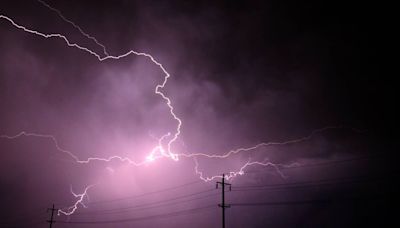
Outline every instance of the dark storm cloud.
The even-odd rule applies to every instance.
[[[388,139],[392,114],[388,105],[394,97],[384,75],[379,74],[377,35],[369,30],[378,24],[355,4],[280,1],[276,2],[253,1],[185,2],[86,1],[79,3],[64,1],[48,2],[103,43],[111,54],[119,54],[131,49],[151,53],[172,75],[164,90],[171,98],[177,114],[183,119],[182,135],[173,148],[182,153],[222,154],[232,149],[250,146],[266,141],[284,141],[309,135],[313,129],[334,125],[344,125],[348,127],[317,134],[307,142],[285,146],[273,146],[242,154],[226,160],[199,158],[199,168],[208,176],[239,169],[248,159],[263,161],[267,158],[276,163],[308,165],[321,162],[329,165],[284,168],[285,180],[274,169],[251,167],[248,175],[233,180],[234,186],[249,185],[283,184],[328,179],[346,180],[355,176],[372,177],[388,173],[384,166]],[[175,124],[162,100],[153,93],[155,85],[163,80],[163,73],[146,58],[131,56],[118,61],[110,60],[101,63],[86,53],[66,46],[60,39],[46,39],[22,32],[1,19],[0,56],[0,134],[12,135],[24,131],[56,135],[61,147],[72,151],[82,159],[92,156],[108,157],[114,155],[127,156],[138,161],[142,160],[165,132],[173,131]],[[43,223],[47,218],[44,209],[54,203],[58,206],[72,205],[74,199],[69,191],[70,185],[76,193],[81,193],[88,184],[99,184],[89,192],[91,202],[121,198],[150,192],[199,179],[194,172],[194,161],[185,158],[178,163],[163,159],[139,168],[117,161],[84,165],[75,164],[68,155],[58,152],[51,140],[27,137],[14,140],[1,140],[0,195],[3,203],[2,218],[14,221],[22,206],[28,217]],[[228,227],[321,227],[331,223],[330,214],[339,214],[333,226],[355,226],[378,203],[340,204],[341,196],[359,196],[361,186],[339,184],[335,187],[322,185],[317,188],[289,188],[278,191],[232,192],[227,197],[230,203],[307,200],[324,198],[337,199],[339,203],[277,207],[231,207],[228,216]],[[47,33],[60,32],[72,40],[100,53],[101,49],[38,2],[13,2],[1,3],[0,12],[14,19],[18,23]],[[220,212],[216,208],[211,211],[194,215],[133,223],[141,227],[219,227]],[[174,192],[152,195],[141,202],[128,200],[89,206],[88,211],[115,209],[214,188],[214,184],[200,183]],[[176,207],[124,214],[104,214],[93,217],[72,216],[70,220],[113,220],[168,212],[186,208],[180,205]],[[185,203],[190,207],[199,207],[219,201],[216,197]],[[363,191],[373,194],[382,192],[365,184]],[[335,164],[333,160],[355,158],[355,162]],[[374,154],[372,161],[357,157]],[[95,227],[115,227],[115,224],[104,224]],[[57,227],[73,227],[69,224],[57,224]],[[20,221],[21,228],[28,219]]]

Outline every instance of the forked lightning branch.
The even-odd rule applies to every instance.
[[[219,175],[206,176],[200,169],[198,158],[215,159],[225,159],[240,153],[247,153],[258,149],[262,147],[275,146],[281,146],[303,142],[311,139],[314,135],[331,129],[344,128],[344,126],[334,126],[326,127],[312,131],[309,135],[295,139],[288,140],[283,142],[265,142],[257,144],[253,146],[245,147],[218,154],[196,153],[180,153],[172,151],[173,145],[179,137],[181,132],[182,121],[175,112],[173,103],[163,90],[171,76],[164,66],[150,54],[133,50],[130,50],[120,55],[109,55],[105,45],[101,44],[95,37],[90,35],[75,23],[67,18],[57,9],[40,0],[39,1],[42,5],[53,11],[65,22],[71,25],[76,29],[86,38],[93,41],[102,48],[104,53],[100,54],[88,48],[77,43],[71,42],[65,35],[57,33],[45,34],[33,28],[28,28],[15,21],[10,17],[0,13],[0,18],[4,23],[8,23],[11,27],[27,33],[49,39],[49,43],[53,39],[59,39],[64,41],[69,47],[78,49],[87,54],[91,55],[99,61],[110,60],[118,60],[133,55],[146,58],[150,61],[162,72],[163,76],[162,83],[156,85],[154,91],[169,109],[168,115],[176,122],[175,128],[163,135],[158,142],[143,160],[136,161],[128,157],[124,157],[113,155],[106,157],[90,157],[85,159],[81,158],[73,152],[61,147],[57,139],[53,135],[42,133],[27,132],[22,129],[18,134],[10,134],[2,132],[0,138],[12,140],[15,140],[21,137],[35,137],[44,138],[54,145],[57,151],[68,154],[76,163],[86,164],[92,162],[108,162],[115,160],[128,163],[134,166],[140,166],[154,162],[159,159],[165,158],[178,162],[181,158],[194,159],[194,172],[203,181],[211,181],[223,177]],[[240,175],[244,175],[247,168],[251,166],[272,166],[282,177],[286,177],[279,168],[296,165],[298,163],[286,164],[277,164],[273,163],[266,158],[254,161],[250,158],[237,170],[233,170],[226,173],[225,178],[228,180]],[[81,194],[75,193],[71,187],[71,192],[77,200],[70,207],[58,210],[58,215],[71,215],[77,210],[79,206],[85,207],[84,200],[87,195],[89,190],[96,185],[88,185]]]

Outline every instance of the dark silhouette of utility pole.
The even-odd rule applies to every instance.
[[[222,208],[222,228],[225,228],[225,208],[229,208],[231,206],[227,204],[225,204],[225,185],[229,186],[229,191],[231,191],[231,184],[227,183],[225,183],[225,174],[222,174],[222,181],[216,183],[216,188],[218,188],[219,184],[222,186],[222,203],[217,205]]]
[[[53,203],[52,208],[48,208],[47,211],[47,213],[50,209],[51,211],[51,216],[50,220],[47,220],[48,224],[49,222],[49,227],[52,228],[52,224],[56,222],[53,220],[54,212],[54,211],[59,210],[55,208],[54,204]]]

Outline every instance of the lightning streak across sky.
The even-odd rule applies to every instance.
[[[317,129],[313,131],[308,135],[303,137],[281,142],[263,142],[250,147],[246,147],[240,148],[233,150],[231,150],[221,155],[217,154],[212,154],[212,155],[201,153],[182,154],[178,154],[179,156],[186,157],[197,157],[218,158],[226,158],[232,155],[239,153],[252,151],[262,147],[275,146],[280,146],[298,143],[303,142],[309,140],[314,136],[319,133],[321,133],[328,130],[346,128],[345,126],[328,126],[323,128]],[[353,131],[360,132],[360,130],[353,128],[351,128]]]
[[[154,59],[154,57],[149,54],[132,50],[125,53],[117,56],[109,55],[102,57],[95,52],[87,48],[75,43],[69,41],[66,36],[59,34],[45,34],[25,27],[16,23],[10,18],[4,15],[0,15],[0,19],[4,19],[10,22],[13,26],[26,32],[30,33],[47,38],[59,38],[65,41],[68,46],[77,48],[90,54],[96,57],[100,61],[104,61],[110,59],[117,60],[132,55],[143,56],[149,59],[161,69],[164,74],[164,78],[162,82],[155,87],[154,93],[162,97],[169,109],[170,114],[177,123],[177,126],[173,135],[173,136],[168,139],[166,143],[167,145],[167,150],[160,152],[166,157],[168,157],[174,160],[178,160],[178,156],[171,151],[171,146],[178,138],[180,134],[180,130],[182,122],[175,113],[170,98],[165,95],[161,90],[164,88],[167,82],[170,75],[166,70],[163,65]],[[166,134],[170,137],[170,132]],[[167,137],[163,137],[164,140]]]
[[[74,205],[71,206],[67,208],[62,209],[58,209],[58,213],[56,214],[60,215],[63,214],[68,216],[73,214],[78,208],[78,206],[79,204],[83,206],[83,207],[87,207],[86,206],[83,201],[84,201],[85,197],[88,197],[88,193],[87,192],[90,188],[94,186],[95,185],[90,185],[86,187],[83,193],[79,194],[77,194],[73,191],[72,187],[72,185],[70,190],[74,197],[78,199],[77,200]]]
[[[107,56],[109,55],[107,51],[105,46],[99,42],[96,38],[90,35],[84,31],[83,30],[80,26],[76,24],[72,21],[68,19],[57,9],[51,6],[47,3],[41,0],[38,0],[42,5],[57,13],[61,19],[70,24],[75,28],[84,36],[93,41],[99,46],[101,47],[105,56]]]
[[[46,134],[30,133],[23,131],[14,135],[0,135],[0,138],[13,140],[22,137],[35,137],[44,138],[52,141],[58,151],[68,154],[71,157],[78,163],[84,164],[95,161],[108,162],[112,160],[118,160],[129,163],[136,166],[140,166],[161,158],[169,158],[177,162],[180,157],[185,158],[192,158],[195,162],[195,171],[202,181],[211,181],[217,178],[221,178],[220,174],[217,176],[205,177],[199,169],[197,157],[224,159],[239,153],[251,152],[262,147],[275,146],[281,146],[303,142],[309,140],[318,133],[332,129],[339,128],[343,128],[343,126],[327,127],[312,131],[310,135],[296,139],[280,142],[266,142],[260,143],[254,146],[240,148],[221,154],[191,153],[173,153],[172,146],[181,133],[182,120],[176,114],[170,98],[162,92],[171,75],[167,71],[164,66],[151,55],[147,53],[132,50],[120,55],[109,55],[104,45],[97,41],[97,39],[85,32],[80,27],[70,20],[65,17],[60,11],[41,0],[38,0],[41,4],[55,12],[66,22],[70,24],[75,28],[83,35],[94,42],[103,49],[104,56],[84,46],[70,41],[67,37],[61,34],[57,33],[46,34],[39,31],[28,28],[17,23],[10,17],[0,14],[0,19],[7,21],[16,28],[28,33],[42,37],[46,39],[54,38],[63,40],[69,47],[76,48],[95,57],[100,61],[111,60],[118,60],[132,55],[141,56],[147,58],[163,72],[164,76],[162,82],[155,86],[154,93],[160,96],[165,103],[173,120],[176,122],[176,127],[172,133],[168,132],[161,137],[145,159],[140,161],[135,161],[127,157],[113,156],[106,158],[94,157],[90,157],[86,159],[81,159],[72,152],[61,147],[55,136]],[[237,171],[229,171],[225,177],[229,180],[239,175],[243,175],[246,168],[250,166],[271,166],[283,177],[285,177],[279,168],[292,165],[275,164],[267,160],[261,161],[253,161],[249,160]],[[83,201],[87,195],[87,191],[94,185],[90,185],[80,194],[74,193],[71,187],[71,193],[78,199],[72,206],[63,210],[59,210],[58,214],[71,215],[77,210],[79,204],[84,206]]]
[[[250,160],[242,166],[238,171],[231,171],[226,174],[225,175],[225,179],[228,180],[232,179],[237,176],[240,176],[245,174],[244,170],[249,166],[257,165],[258,166],[271,167],[276,170],[276,171],[282,178],[286,178],[286,175],[282,172],[280,168],[285,167],[285,168],[290,167],[296,166],[300,165],[298,163],[294,163],[286,165],[287,164],[281,164],[273,163],[267,160],[263,161],[250,161]],[[217,179],[222,178],[222,175],[218,175],[210,176],[211,177],[204,176],[202,171],[199,171],[199,164],[197,159],[195,156],[194,160],[195,162],[195,166],[194,168],[196,173],[199,177],[202,180],[206,182],[213,181],[213,180],[219,178]]]

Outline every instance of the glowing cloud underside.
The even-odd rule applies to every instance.
[[[334,128],[344,128],[340,126],[327,127],[315,130],[308,135],[300,138],[281,142],[264,142],[253,146],[240,148],[220,154],[194,153],[176,153],[172,151],[172,146],[180,136],[181,132],[182,121],[177,115],[174,110],[171,99],[162,91],[171,76],[162,64],[156,60],[153,56],[147,53],[130,50],[120,55],[110,55],[107,51],[106,46],[102,44],[94,37],[83,31],[83,29],[67,18],[58,10],[52,7],[45,2],[38,0],[41,4],[58,14],[58,16],[78,30],[82,35],[96,43],[104,51],[101,55],[92,50],[79,44],[71,42],[66,36],[58,33],[46,34],[36,30],[31,29],[17,23],[9,17],[0,14],[0,19],[7,21],[14,27],[25,32],[48,39],[62,39],[70,48],[76,48],[96,58],[100,61],[111,60],[118,60],[133,55],[146,58],[159,68],[163,74],[163,81],[155,86],[154,93],[161,97],[162,100],[168,108],[170,117],[176,122],[176,127],[169,132],[166,132],[158,141],[158,142],[148,154],[144,160],[140,161],[135,161],[127,157],[123,157],[115,155],[108,157],[90,157],[86,159],[81,159],[71,151],[62,148],[56,138],[52,135],[28,132],[23,131],[14,135],[0,135],[1,138],[13,140],[22,137],[38,137],[47,139],[52,142],[58,151],[68,154],[76,163],[86,164],[92,162],[108,162],[112,160],[117,160],[128,163],[135,166],[141,166],[161,158],[168,158],[174,161],[179,161],[180,158],[187,158],[194,159],[194,170],[200,179],[207,182],[222,177],[221,175],[209,176],[204,176],[203,172],[199,170],[198,157],[224,159],[239,153],[251,152],[262,147],[285,145],[299,143],[309,140],[316,134]],[[284,174],[278,168],[291,165],[275,164],[265,159],[261,161],[249,161],[244,164],[237,171],[229,171],[225,177],[229,180],[239,175],[245,175],[244,170],[250,166],[272,166],[284,178]],[[94,186],[89,184],[80,195],[75,193],[71,190],[71,194],[77,199],[73,205],[67,208],[59,209],[58,214],[71,215],[77,210],[79,205],[85,207],[84,200],[87,195],[88,190]]]

